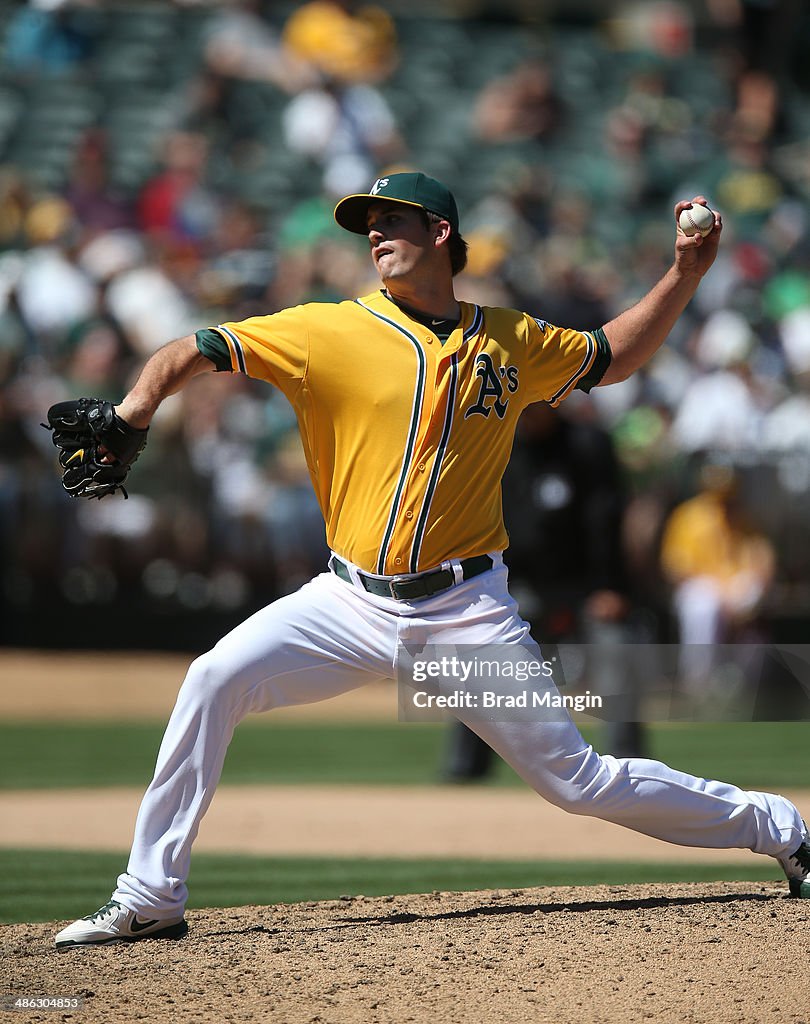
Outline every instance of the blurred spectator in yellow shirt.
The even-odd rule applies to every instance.
[[[757,638],[752,630],[757,614],[773,580],[775,560],[773,548],[769,540],[747,521],[740,501],[738,481],[732,468],[708,463],[702,470],[700,492],[674,509],[664,528],[661,553],[662,568],[673,587],[673,601],[683,652],[681,660],[685,689],[698,693],[720,661],[719,645],[745,642]]]
[[[291,15],[284,27],[282,40],[291,55],[310,64],[325,76],[344,82],[358,82],[381,81],[388,77],[395,67],[397,58],[397,43],[395,26],[388,13],[379,6],[361,6],[348,0],[312,0],[303,5]]]

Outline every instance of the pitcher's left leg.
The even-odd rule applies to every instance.
[[[584,739],[563,707],[529,709],[518,721],[513,713],[494,712],[495,721],[486,720],[486,712],[459,710],[458,717],[489,744],[541,796],[572,813],[595,816],[672,843],[707,848],[743,848],[780,858],[793,854],[808,837],[800,813],[790,801],[776,794],[743,790],[731,784],[699,778],[650,759],[600,756]],[[480,579],[474,602],[464,607],[465,586],[432,605],[426,623],[433,644],[457,644],[467,654],[480,649],[495,659],[543,658],[507,589],[507,573],[500,561],[493,570]],[[554,683],[547,679],[536,683],[559,697]],[[517,684],[500,680],[500,692]],[[467,689],[485,683],[467,681]]]
[[[806,836],[801,816],[795,806],[785,798],[768,792],[746,791],[725,782],[703,779],[674,769],[661,762],[642,758],[618,759],[608,755],[599,755],[583,738],[573,721],[560,709],[553,712],[557,720],[529,722],[486,721],[467,719],[467,724],[494,748],[534,790],[552,803],[572,813],[594,816],[675,844],[709,848],[743,848],[777,857],[794,851]]]

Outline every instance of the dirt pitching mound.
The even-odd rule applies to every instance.
[[[82,1012],[16,1014],[16,1020],[103,1022],[265,1021],[316,1024],[437,1024],[508,1024],[528,1021],[615,1024],[647,1020],[700,1024],[798,1024],[810,1021],[810,975],[807,970],[807,943],[810,902],[787,899],[783,886],[755,883],[536,889],[369,898],[361,896],[326,902],[189,912],[190,935],[179,941],[151,941],[55,951],[51,925],[12,925],[1,929],[0,994],[83,997]]]

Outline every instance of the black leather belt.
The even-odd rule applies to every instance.
[[[455,575],[452,569],[434,569],[406,579],[394,578],[381,578],[370,576],[359,570],[357,574],[362,585],[366,591],[376,596],[392,598],[401,601],[410,601],[432,596],[454,586],[456,582]],[[462,560],[460,564],[463,580],[468,580],[492,568],[493,560],[489,555],[481,555]],[[329,564],[331,570],[339,577],[349,583],[353,582],[348,566],[336,556],[332,555]]]

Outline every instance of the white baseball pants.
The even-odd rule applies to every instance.
[[[375,680],[394,680],[398,644],[506,644],[527,642],[529,631],[507,589],[507,571],[500,556],[494,554],[495,568],[436,596],[411,603],[376,597],[328,572],[251,616],[190,666],[160,747],[154,777],[141,803],[127,871],[119,877],[113,898],[128,908],[157,920],[180,916],[185,905],[192,844],[215,791],[234,728],[246,714],[326,699]],[[555,712],[555,721],[483,721],[458,715],[501,755],[540,796],[573,813],[591,815],[673,843],[710,848],[744,848],[774,856],[795,850],[802,840],[802,823],[798,810],[785,798],[694,777],[649,759],[600,756],[584,740],[569,717]]]

